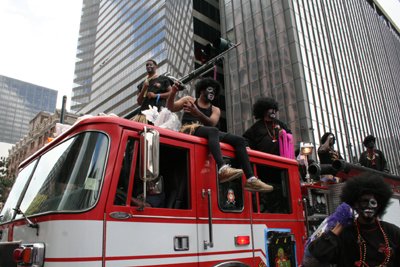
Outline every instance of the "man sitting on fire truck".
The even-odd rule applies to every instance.
[[[235,149],[237,158],[243,169],[247,180],[245,184],[245,189],[249,191],[266,192],[271,192],[273,188],[255,177],[250,162],[243,137],[219,131],[216,127],[220,118],[220,109],[210,103],[215,97],[219,95],[221,88],[221,84],[217,81],[211,78],[204,78],[196,84],[196,99],[191,96],[186,96],[174,102],[175,95],[179,91],[178,87],[180,83],[178,80],[172,87],[172,91],[167,101],[167,108],[172,112],[176,112],[183,109],[184,113],[182,120],[182,132],[209,139],[209,149],[215,160],[219,168],[218,176],[221,184],[240,177],[244,174],[242,170],[233,168],[224,162],[221,151],[220,141],[232,145]]]
[[[282,146],[279,141],[279,136],[283,136],[283,130],[290,134],[292,133],[287,124],[280,120],[276,119],[276,113],[278,110],[278,102],[274,99],[266,97],[261,97],[263,98],[259,98],[253,106],[253,114],[256,120],[257,120],[250,128],[246,130],[243,136],[246,142],[246,145],[252,149],[280,156],[280,146]]]

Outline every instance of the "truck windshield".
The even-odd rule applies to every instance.
[[[93,206],[96,202],[98,198],[108,152],[108,139],[106,135],[98,132],[83,132],[71,138],[57,146],[41,156],[38,162],[20,205],[20,210],[26,214],[27,216],[50,211],[78,211],[87,209]],[[18,214],[15,219],[22,219],[22,215]],[[24,171],[23,170],[17,179],[18,182],[21,175]],[[29,175],[24,173],[24,177]]]

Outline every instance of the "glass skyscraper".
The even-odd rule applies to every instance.
[[[0,75],[0,142],[15,144],[22,138],[29,133],[29,123],[40,111],[55,112],[56,106],[58,91],[18,80]]]
[[[229,131],[241,135],[254,121],[251,112],[252,105],[261,95],[275,98],[279,103],[278,117],[289,125],[294,134],[295,146],[302,142],[313,142],[316,148],[313,157],[317,158],[316,151],[320,144],[320,138],[326,132],[333,132],[337,138],[335,147],[348,162],[356,162],[364,149],[362,142],[365,136],[372,134],[377,138],[377,148],[384,151],[392,173],[399,174],[400,148],[400,42],[399,29],[389,21],[383,10],[372,1],[360,0],[343,0],[335,1],[312,0],[220,0],[222,35],[241,44],[237,50],[231,52],[224,68],[225,79],[227,114]]]
[[[76,57],[75,72],[71,103],[71,111],[75,112],[90,102],[90,97],[93,69],[95,44],[100,0],[83,0],[81,20]]]

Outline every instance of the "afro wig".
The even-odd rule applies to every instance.
[[[196,93],[196,97],[197,99],[200,95],[200,92],[207,89],[209,87],[211,87],[215,89],[215,97],[218,97],[222,88],[222,85],[216,80],[212,78],[208,77],[204,78],[203,78],[198,82],[197,82],[195,86]]]
[[[369,135],[367,136],[366,136],[363,142],[364,146],[368,146],[367,145],[370,141],[374,141],[374,143],[376,139],[373,135]]]
[[[380,206],[376,213],[377,217],[380,217],[385,214],[388,205],[391,197],[393,193],[390,187],[384,180],[382,176],[367,172],[365,172],[351,179],[348,179],[343,189],[340,197],[342,201],[352,206],[358,201],[360,197],[366,194],[373,194],[377,201]]]
[[[278,111],[278,102],[275,100],[271,98],[266,97],[262,97],[257,100],[253,106],[253,115],[257,120],[265,118],[264,117],[264,113],[270,109],[276,109],[274,110]]]
[[[333,135],[333,145],[335,142],[335,136],[334,134],[330,132],[326,132],[321,138],[321,145],[323,145],[327,140],[329,135]]]

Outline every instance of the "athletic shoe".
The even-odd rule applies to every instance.
[[[237,169],[233,168],[229,165],[226,165],[220,169],[218,175],[219,181],[220,183],[224,183],[241,177],[243,175],[243,171],[241,169]]]
[[[268,185],[263,182],[259,179],[254,179],[256,180],[248,181],[245,184],[245,190],[253,192],[263,192],[265,193],[270,192],[274,190],[273,186]]]

